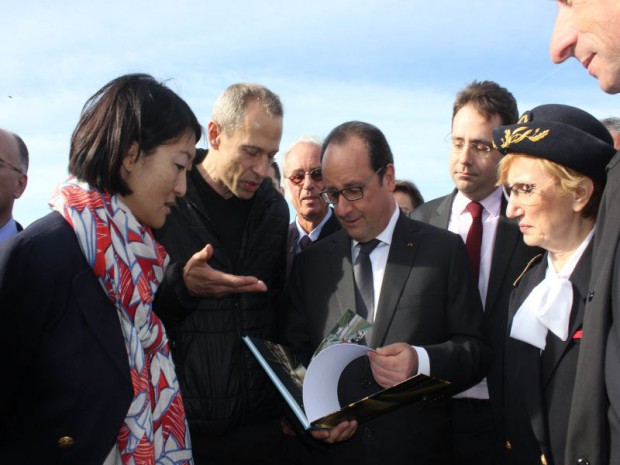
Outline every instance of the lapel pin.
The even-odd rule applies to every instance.
[[[413,247],[414,243],[413,245],[413,241],[408,241],[406,244],[407,247]]]

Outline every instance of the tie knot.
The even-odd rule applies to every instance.
[[[483,207],[480,203],[476,202],[470,202],[467,206],[466,208],[469,212],[471,214],[472,218],[480,218],[482,214]]]
[[[376,238],[364,243],[359,243],[360,247],[360,251],[359,254],[362,255],[369,255],[377,246],[381,241]]]
[[[309,246],[313,241],[312,240],[308,235],[304,235],[300,240],[299,242],[301,250],[303,250]]]

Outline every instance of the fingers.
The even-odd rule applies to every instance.
[[[404,343],[394,343],[386,346],[377,348],[375,352],[380,355],[385,356],[395,356],[399,354],[404,350],[407,350],[407,348],[411,347]]]
[[[190,261],[205,262],[206,262],[212,257],[214,250],[212,245],[208,243],[205,247],[193,255],[190,259]]]
[[[369,352],[368,355],[372,372],[376,382],[381,386],[385,388],[390,387],[403,381],[418,372],[418,359],[416,350],[407,344],[403,343],[397,343],[377,349],[375,352]]]
[[[208,260],[214,255],[214,249],[211,244],[207,244],[204,248],[194,254],[188,261],[183,270],[183,276],[184,282],[189,292],[196,297],[221,297],[226,295],[242,293],[264,292],[268,289],[263,281],[251,276],[239,276],[222,272],[213,268],[209,265]]]
[[[331,444],[348,440],[354,435],[357,429],[357,423],[354,419],[350,421],[344,421],[329,430],[322,430],[312,431],[311,434],[315,439]]]
[[[209,275],[209,280],[215,284],[224,288],[228,288],[233,292],[236,288],[240,292],[257,292],[266,291],[266,287],[263,282],[254,277],[248,276],[239,276],[226,273],[210,268]]]

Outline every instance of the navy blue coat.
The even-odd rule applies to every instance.
[[[55,211],[41,219],[0,246],[0,327],[4,329],[0,344],[3,371],[0,384],[0,463],[100,465],[113,447],[133,396],[126,350],[117,312],[87,263],[71,226]]]

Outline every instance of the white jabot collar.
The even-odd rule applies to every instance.
[[[573,291],[572,284],[569,279],[594,234],[593,228],[572,255],[559,273],[556,272],[549,256],[548,257],[545,279],[533,289],[517,311],[512,322],[510,337],[517,339],[544,350],[546,345],[546,338],[549,330],[564,342],[568,336],[570,316],[573,302]]]

